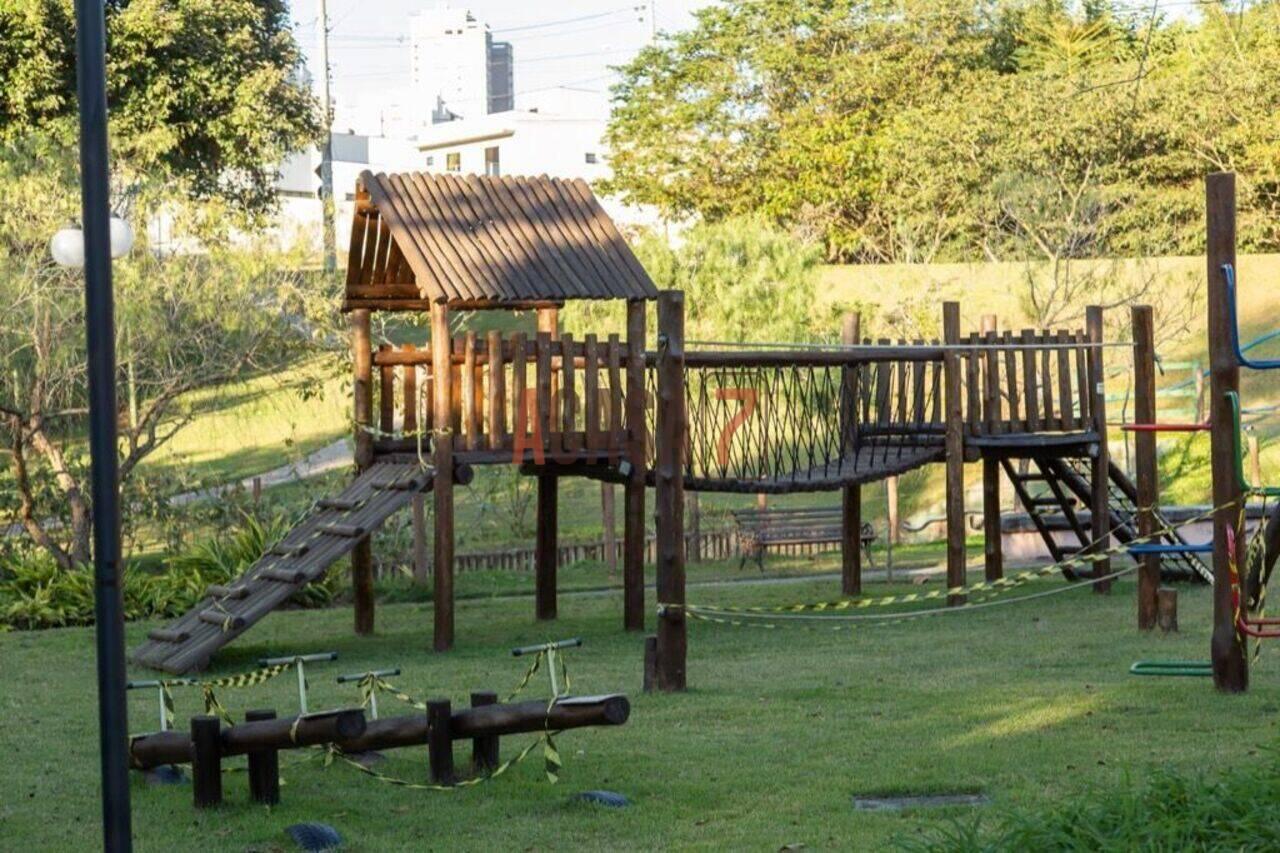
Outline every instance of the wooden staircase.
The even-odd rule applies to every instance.
[[[215,653],[285,602],[301,587],[324,576],[329,567],[384,523],[395,511],[407,505],[415,494],[430,490],[434,481],[433,471],[414,462],[380,462],[370,467],[337,496],[316,501],[312,511],[239,578],[228,586],[212,586],[195,608],[163,628],[149,631],[148,640],[132,652],[132,662],[177,675],[204,668]]]
[[[1002,459],[1001,463],[1021,504],[1027,509],[1033,525],[1044,540],[1055,562],[1061,562],[1079,553],[1083,544],[1091,541],[1089,506],[1092,492],[1090,463],[1087,459],[1060,457],[1033,457],[1028,473],[1018,473],[1012,459]],[[1122,470],[1112,462],[1109,467],[1109,522],[1114,538],[1121,544],[1129,544],[1138,538],[1136,486]],[[1161,555],[1161,576],[1166,580],[1212,582],[1212,573],[1200,559],[1189,553],[1172,553]],[[1053,532],[1062,526],[1049,523],[1060,516],[1077,543],[1067,546],[1058,542]],[[1170,530],[1155,540],[1161,544],[1188,545],[1178,530]],[[1063,569],[1064,576],[1072,581],[1082,576],[1071,569]],[[1157,510],[1156,523],[1161,529],[1170,525]]]

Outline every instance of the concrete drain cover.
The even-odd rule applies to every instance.
[[[854,796],[854,806],[856,810],[879,811],[901,811],[920,808],[962,807],[982,806],[990,803],[991,799],[988,795],[980,793],[969,793],[965,794],[945,794],[910,796]]]

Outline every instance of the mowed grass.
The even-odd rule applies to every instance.
[[[617,595],[561,596],[559,622],[535,624],[529,599],[460,602],[457,651],[430,653],[430,607],[408,604],[381,607],[375,637],[355,638],[348,610],[277,613],[220,655],[212,675],[250,669],[259,655],[338,650],[340,662],[310,669],[313,708],[350,704],[356,693],[333,684],[336,673],[395,665],[405,670],[396,682],[418,696],[447,696],[462,706],[473,689],[509,690],[524,669],[507,651],[513,645],[576,635],[586,642],[569,660],[577,693],[625,691],[632,697],[632,720],[622,729],[568,731],[558,740],[566,764],[559,785],[547,784],[536,756],[496,781],[443,794],[387,786],[340,764],[291,766],[299,754],[286,755],[281,806],[251,806],[243,774],[225,776],[226,805],[200,813],[190,808],[190,788],[131,785],[137,850],[287,850],[284,826],[314,819],[337,825],[353,850],[629,849],[670,847],[776,850],[788,844],[820,849],[878,849],[970,812],[952,810],[891,814],[854,811],[854,795],[982,791],[995,799],[990,809],[1034,810],[1132,783],[1157,768],[1209,772],[1246,760],[1275,738],[1280,672],[1275,652],[1264,654],[1247,695],[1220,696],[1206,679],[1141,679],[1125,672],[1137,658],[1205,658],[1208,645],[1208,591],[1181,588],[1181,634],[1140,636],[1133,626],[1133,584],[1121,581],[1107,598],[1080,589],[1055,597],[851,632],[747,629],[692,623],[687,694],[641,694],[642,636],[623,633]],[[89,849],[98,843],[97,767],[91,630],[0,635],[4,668],[0,833],[26,851]],[[690,600],[743,604],[784,603],[833,595],[834,583],[813,581],[691,590]],[[295,708],[293,680],[287,676],[249,691],[223,691],[229,708]],[[426,778],[425,747],[395,751],[384,772],[411,779]],[[618,790],[634,802],[620,812],[568,802],[572,794],[587,789]],[[153,694],[131,696],[131,726],[141,732],[156,725]],[[179,693],[179,718],[197,713],[198,692]],[[503,756],[512,756],[526,740],[515,736],[503,741]],[[139,642],[150,625],[130,625],[130,643]],[[456,759],[464,767],[470,749],[458,743]],[[1019,593],[1057,586],[1049,581]]]

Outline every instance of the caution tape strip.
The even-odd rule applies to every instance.
[[[683,605],[658,604],[659,613],[665,613],[669,609],[682,609],[688,613],[733,613],[742,615],[797,612],[837,612],[917,603],[981,592],[998,592],[1018,587],[1028,582],[1105,561],[1135,545],[1149,543],[1181,527],[1209,519],[1220,509],[1233,506],[1229,503],[1177,524],[1168,524],[1145,536],[1136,537],[1128,542],[1103,551],[1080,555],[1036,569],[1022,571],[1004,578],[925,592],[889,595],[876,598],[852,598],[780,605],[741,606],[688,603]],[[1106,577],[1114,577],[1121,573],[1111,572]]]

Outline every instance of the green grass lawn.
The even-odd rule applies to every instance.
[[[458,650],[448,655],[430,654],[430,608],[415,604],[383,606],[375,637],[355,638],[346,609],[277,613],[219,656],[215,674],[247,670],[260,655],[337,649],[340,663],[310,670],[313,707],[342,705],[355,695],[331,682],[337,672],[395,665],[405,669],[398,683],[418,696],[446,696],[463,705],[471,689],[509,690],[523,669],[506,651],[517,644],[578,634],[587,643],[569,659],[576,692],[627,691],[633,718],[623,729],[566,732],[559,741],[566,763],[560,785],[549,785],[535,759],[492,783],[447,794],[387,787],[344,766],[286,766],[280,807],[250,806],[243,775],[226,776],[226,806],[203,814],[190,809],[190,787],[155,788],[133,781],[134,824],[138,850],[288,850],[285,825],[317,819],[336,824],[355,850],[724,848],[778,850],[784,845],[867,850],[919,834],[964,811],[877,814],[855,811],[850,799],[857,794],[981,791],[995,799],[992,810],[1045,808],[1079,796],[1103,796],[1093,786],[1127,786],[1156,768],[1212,771],[1243,760],[1274,739],[1280,691],[1276,653],[1264,654],[1247,696],[1219,696],[1204,679],[1139,679],[1125,672],[1136,658],[1204,658],[1207,652],[1208,592],[1182,588],[1180,635],[1139,635],[1133,628],[1132,584],[1123,581],[1108,598],[1081,590],[1042,600],[849,632],[736,629],[695,622],[690,630],[689,692],[682,695],[641,695],[641,636],[623,633],[617,595],[562,596],[559,622],[536,624],[530,599],[463,600],[458,607]],[[98,844],[97,766],[91,630],[0,634],[4,674],[0,833],[27,851],[86,849]],[[689,598],[720,603],[781,603],[833,596],[831,580],[699,589]],[[222,694],[231,709],[294,707],[292,679],[282,678],[252,690]],[[635,804],[615,812],[567,802],[573,793],[597,787],[625,793]],[[425,747],[395,752],[385,772],[424,780]],[[136,732],[154,728],[154,696],[131,697],[131,724]],[[197,713],[197,694],[179,694],[179,718]],[[129,625],[130,643],[138,643],[151,625]],[[504,739],[503,756],[512,756],[524,740]],[[458,745],[460,766],[470,752]]]

